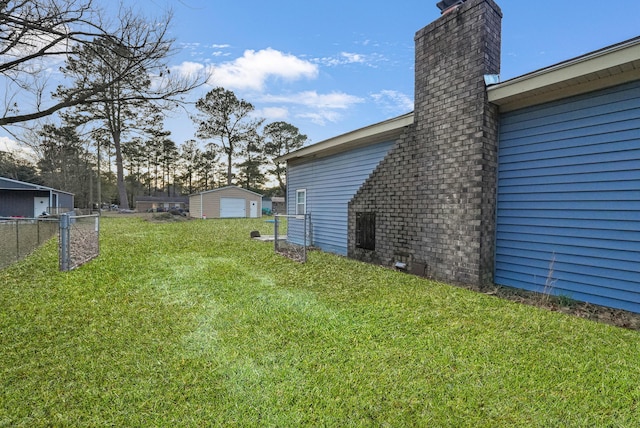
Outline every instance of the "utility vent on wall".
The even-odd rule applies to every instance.
[[[466,0],[443,0],[439,2],[438,1],[437,6],[441,12],[441,14],[444,14],[452,10],[458,6],[464,3]]]

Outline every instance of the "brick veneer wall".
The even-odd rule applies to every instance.
[[[469,0],[458,9],[443,16],[416,33],[415,98],[414,123],[396,143],[349,203],[348,214],[348,253],[350,257],[379,264],[390,265],[398,261],[406,263],[408,271],[440,280],[466,284],[482,285],[492,281],[493,271],[496,192],[498,109],[488,102],[484,81],[484,74],[499,74],[501,25],[502,12],[493,0]],[[355,246],[356,212],[376,212],[375,251],[363,250]]]

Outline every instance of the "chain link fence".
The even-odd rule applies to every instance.
[[[58,230],[58,219],[40,218],[4,218],[0,217],[0,268],[3,268],[24,258],[48,240],[57,234]]]
[[[301,263],[305,263],[307,259],[307,251],[311,244],[311,233],[310,214],[300,215],[284,215],[276,214],[274,217],[274,248],[276,253],[281,254]]]
[[[59,263],[61,271],[69,271],[91,260],[99,255],[99,234],[100,224],[98,215],[90,215],[78,216],[70,214],[65,214],[60,216],[59,251]]]
[[[59,267],[61,271],[69,271],[91,260],[99,255],[99,215],[76,216],[73,211],[56,217],[42,218],[6,218],[0,217],[0,269],[23,259],[54,236],[58,235]]]

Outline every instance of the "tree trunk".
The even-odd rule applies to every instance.
[[[228,151],[227,156],[228,154],[228,158],[227,175],[228,173],[227,181],[227,185],[230,186],[232,185],[232,151]]]
[[[97,147],[97,182],[98,180],[97,187],[97,193],[98,211],[100,214],[102,207],[102,201],[101,172],[101,158],[100,147],[100,143],[98,140]]]
[[[129,204],[127,194],[126,184],[124,178],[124,174],[123,161],[121,149],[120,138],[120,133],[115,131],[113,135],[114,139],[114,145],[116,157],[117,177],[117,184],[118,192],[120,203],[120,208],[129,210]]]

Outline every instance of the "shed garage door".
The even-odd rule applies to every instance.
[[[246,200],[241,198],[221,198],[220,203],[220,218],[231,218],[246,217]]]
[[[554,293],[593,303],[640,312],[640,81],[606,90],[505,114],[501,119],[498,184],[498,201],[495,280],[498,284],[542,292],[546,285]]]

